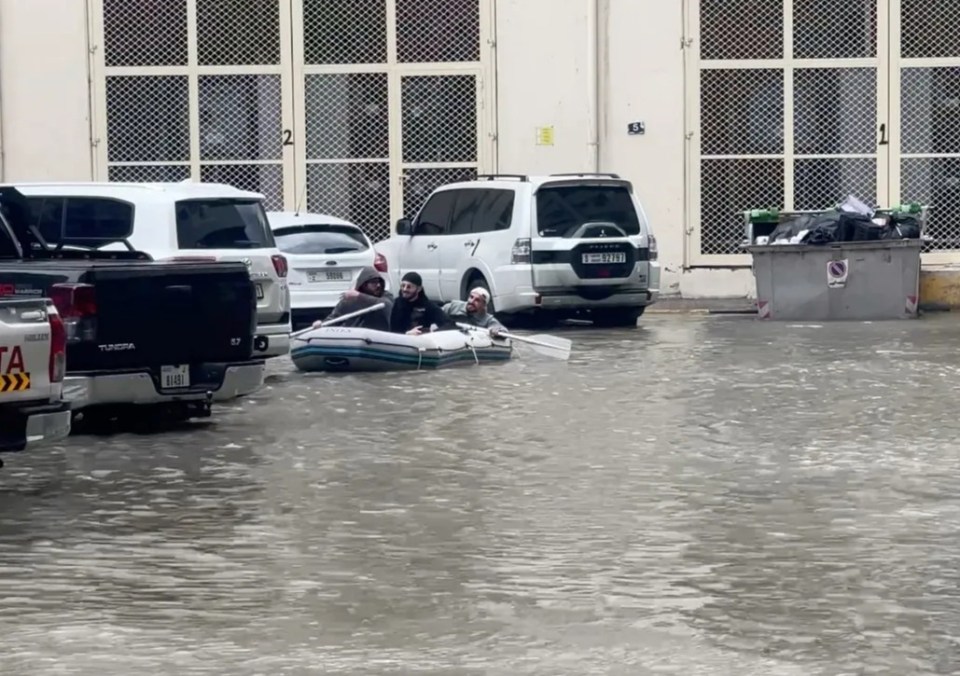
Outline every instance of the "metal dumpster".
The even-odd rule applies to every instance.
[[[924,242],[920,239],[887,240],[843,242],[822,245],[794,244],[747,245],[746,249],[752,254],[754,275],[756,280],[758,316],[764,319],[803,321],[836,320],[879,320],[916,318],[918,314],[920,255]]]

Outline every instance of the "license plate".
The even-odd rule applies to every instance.
[[[626,263],[626,256],[625,252],[606,252],[604,253],[586,253],[582,255],[582,262],[585,264],[609,264]]]
[[[344,271],[321,271],[308,273],[308,282],[312,283],[316,283],[332,281],[345,281],[349,279],[347,273]]]
[[[180,365],[176,366],[161,366],[161,389],[175,389],[186,388],[190,386],[190,374],[188,365]]]
[[[256,297],[259,301],[260,300],[264,298],[264,293],[262,284],[256,283],[258,284],[255,284],[256,293]]]

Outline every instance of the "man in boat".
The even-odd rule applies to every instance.
[[[421,276],[415,272],[408,272],[402,278],[398,297],[393,305],[390,321],[391,331],[395,333],[404,333],[408,335],[420,335],[425,332],[434,331],[445,326],[448,322],[447,318],[438,305],[428,299],[423,289]]]
[[[355,289],[349,290],[344,293],[336,306],[326,318],[327,321],[336,317],[361,310],[382,302],[386,306],[382,309],[370,312],[336,324],[339,326],[363,328],[382,331],[390,331],[390,317],[394,300],[393,296],[385,290],[385,280],[374,267],[364,267],[357,278]],[[317,328],[323,326],[323,321],[315,321],[312,327]]]
[[[507,330],[494,315],[487,312],[490,295],[488,290],[482,287],[477,287],[470,291],[467,301],[450,301],[443,306],[443,312],[452,322],[469,324],[482,328],[488,329],[491,335],[495,337],[502,331]]]

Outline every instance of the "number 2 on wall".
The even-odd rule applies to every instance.
[[[282,146],[289,146],[293,145],[293,134],[292,130],[287,129],[283,131],[283,139]]]

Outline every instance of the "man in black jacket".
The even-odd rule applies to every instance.
[[[448,323],[448,319],[439,306],[428,299],[422,287],[422,278],[417,272],[409,272],[402,277],[398,298],[394,302],[390,320],[391,331],[395,333],[404,333],[410,335],[419,335],[426,331],[434,331]]]
[[[370,307],[381,302],[386,306],[382,309],[361,315],[336,324],[340,326],[364,328],[382,331],[390,331],[390,319],[393,302],[393,296],[385,290],[385,281],[379,272],[372,267],[364,267],[357,278],[355,289],[345,292],[336,306],[324,321],[328,321],[337,317]],[[324,322],[318,321],[313,324],[314,328],[322,326]]]

